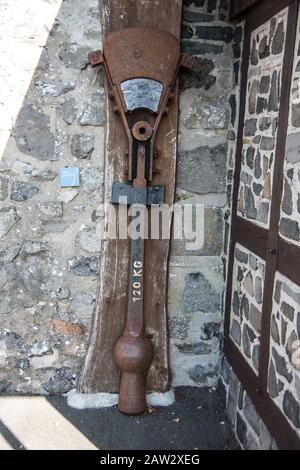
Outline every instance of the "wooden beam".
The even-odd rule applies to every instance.
[[[233,219],[233,234],[232,236],[236,243],[238,243],[261,258],[262,260],[266,259],[267,246],[268,236],[268,230],[260,227],[254,224],[249,221],[238,216],[234,216]]]
[[[129,240],[108,240],[101,243],[99,288],[88,350],[85,358],[78,385],[78,391],[85,393],[108,392],[118,392],[120,374],[113,357],[114,345],[122,333],[125,322],[127,307],[129,246]],[[148,375],[148,391],[166,391],[169,387],[168,345],[166,304],[167,296],[167,275],[169,248],[169,240],[147,240],[145,245],[145,317],[146,331],[152,338],[155,351],[154,359]],[[166,31],[180,39],[182,0],[159,0],[142,2],[138,0],[102,0],[102,26],[104,35],[114,30],[129,27],[155,27]],[[153,184],[165,186],[165,203],[172,204],[174,199],[177,143],[178,109],[178,86],[176,86],[174,98],[171,103],[169,114],[162,120],[156,139],[156,148],[160,150],[161,157],[156,160],[161,172],[154,176]],[[113,181],[126,181],[127,158],[125,154],[128,149],[127,138],[120,119],[113,110],[113,103],[107,98],[107,117],[104,182],[105,202],[111,202],[111,190]]]
[[[240,16],[241,14],[245,12],[245,10],[254,5],[260,1],[262,0],[232,0],[231,5],[231,18],[234,18]]]

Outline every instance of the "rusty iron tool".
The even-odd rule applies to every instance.
[[[130,183],[114,182],[112,190],[112,203],[121,204],[125,197],[128,205],[137,207],[141,221],[147,219],[147,206],[164,203],[164,188],[159,186],[149,186],[155,172],[153,167],[154,149],[155,138],[161,120],[168,111],[168,104],[173,96],[173,89],[181,66],[191,70],[193,63],[193,57],[180,53],[180,42],[169,33],[153,28],[127,28],[114,31],[105,37],[103,53],[98,50],[89,54],[90,66],[104,65],[109,98],[114,100],[114,108],[119,114],[128,138],[128,169],[127,178]],[[146,378],[153,359],[154,352],[150,339],[146,336],[144,321],[144,293],[145,271],[144,258],[145,226],[140,223],[138,227],[138,236],[131,239],[130,274],[126,325],[122,335],[115,344],[114,356],[121,373],[118,410],[126,414],[140,414],[146,410]]]

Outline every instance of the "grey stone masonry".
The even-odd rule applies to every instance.
[[[274,153],[276,145],[281,85],[281,73],[287,23],[287,10],[285,9],[251,33],[251,49],[249,69],[245,119],[244,126],[243,152],[241,182],[239,191],[238,214],[254,223],[264,227],[269,227],[270,207],[272,191]],[[290,227],[285,227],[287,231]]]
[[[241,353],[253,369],[258,373],[258,358],[260,347],[261,317],[262,311],[262,303],[264,280],[264,270],[265,272],[264,262],[240,245],[236,245],[235,254],[235,260],[233,272],[233,286],[231,318],[230,336],[239,348]]]
[[[251,40],[251,50],[249,66],[241,182],[238,204],[238,214],[257,224],[268,228],[272,182],[272,170],[275,156],[278,122],[279,101],[281,92],[280,71],[285,40],[287,10],[283,9],[279,14],[253,32]],[[299,374],[300,314],[300,287],[276,271],[274,284],[273,299],[270,326],[270,345],[267,383],[269,397],[287,420],[291,428],[300,436],[300,378]],[[257,375],[259,370],[261,317],[263,297],[264,271],[261,260],[238,244],[235,251],[235,261],[231,310],[230,331],[231,338]],[[290,102],[289,122],[285,156],[281,217],[279,225],[280,236],[287,241],[298,246],[300,242],[299,211],[300,142],[299,135],[300,122],[298,118],[299,105],[300,55],[300,16],[299,14]],[[277,444],[256,410],[241,382],[228,363],[226,358],[222,357],[220,363],[219,393],[225,404],[237,437],[243,449],[277,450]]]
[[[105,122],[103,76],[101,71],[87,67],[89,51],[101,48],[101,35],[99,1],[95,0],[67,0],[62,2],[47,40],[41,49],[42,53],[2,158],[0,174],[0,394],[63,394],[74,388],[86,349],[95,300],[98,275],[100,242],[97,228],[102,216],[98,207],[102,199],[102,170],[104,150],[104,127]],[[63,167],[78,167],[80,172],[80,187],[59,188],[59,173]],[[33,24],[30,33],[35,34]]]
[[[300,370],[299,350],[300,340],[300,303],[300,287],[294,284],[287,278],[277,272],[275,280],[275,285],[272,318],[269,371],[268,378],[268,388],[270,395],[276,404],[286,416],[291,425],[300,437],[300,413],[299,398]]]
[[[192,2],[184,0],[184,4],[182,30],[182,40],[183,50],[190,53],[199,55],[214,54],[221,54],[224,50],[225,45],[232,42],[235,37],[235,28],[226,22],[228,15],[228,5],[222,5],[223,1],[218,1],[212,2],[208,0],[201,3],[197,2]],[[224,10],[227,13],[224,15]]]
[[[300,174],[300,114],[299,97],[300,75],[299,63],[300,59],[300,27],[299,25],[296,41],[296,50],[297,54],[295,57],[292,80],[292,86],[290,98],[290,107],[288,133],[286,142],[286,146],[284,170],[284,174],[288,176],[284,182],[284,189],[281,210],[281,218],[279,228],[281,236],[286,240],[300,247],[300,225],[299,221],[300,213],[300,192],[299,188]]]
[[[170,360],[174,385],[214,386],[217,382],[218,359],[220,352],[220,341],[222,337],[222,295],[225,287],[223,260],[225,221],[228,216],[228,163],[235,145],[236,125],[239,101],[238,94],[237,71],[233,75],[233,60],[239,66],[242,44],[242,26],[228,22],[229,3],[218,0],[183,0],[182,42],[182,50],[191,53],[195,56],[195,64],[192,72],[183,72],[180,78],[180,110],[176,202],[182,204],[204,205],[202,230],[203,238],[203,246],[194,250],[186,250],[186,240],[172,240],[171,247],[168,308],[170,331]]]
[[[237,438],[242,448],[246,450],[277,450],[277,444],[270,432],[262,420],[249,397],[238,378],[228,363],[224,356],[220,361],[220,370],[221,376],[218,385],[218,391],[227,409],[227,412]]]

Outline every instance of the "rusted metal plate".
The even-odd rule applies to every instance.
[[[130,205],[134,203],[133,189],[131,185],[115,182],[114,181],[112,191],[112,204],[121,204],[126,200],[126,204]],[[146,204],[147,206],[156,205],[160,205],[164,203],[164,186],[147,186],[147,195]]]
[[[125,29],[114,31],[107,36],[104,42],[104,53],[112,78],[113,84],[118,85],[127,80],[134,78],[145,77],[162,83],[165,85],[171,85],[174,73],[180,58],[180,43],[175,37],[165,31],[161,31],[156,28],[125,28]]]
[[[129,240],[109,240],[101,242],[100,257],[100,275],[96,306],[89,345],[78,385],[78,390],[85,393],[106,392],[115,392],[119,390],[120,373],[113,356],[113,351],[117,340],[122,334],[125,324],[127,308],[128,290]],[[166,309],[167,293],[167,275],[169,248],[169,240],[148,240],[145,244],[145,260],[146,278],[144,296],[146,332],[151,336],[154,349],[154,358],[148,374],[147,390],[166,391],[170,383],[168,357],[167,313]],[[180,35],[182,0],[158,0],[154,2],[135,0],[102,0],[102,22],[104,35],[123,28],[149,27],[161,29],[179,39]],[[176,162],[178,111],[178,87],[176,83],[173,98],[169,105],[169,113],[163,117],[157,132],[155,150],[159,158],[155,158],[152,186],[165,186],[165,203],[170,205],[174,202]],[[128,150],[128,139],[120,118],[114,111],[114,102],[107,97],[107,118],[104,184],[105,202],[110,203],[113,182],[118,181],[126,183],[128,172],[128,158],[125,154]],[[161,170],[157,173],[155,165]]]

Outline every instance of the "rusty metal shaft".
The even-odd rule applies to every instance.
[[[139,414],[144,412],[146,408],[146,383],[147,373],[151,364],[154,355],[152,344],[145,334],[144,319],[144,254],[145,226],[147,214],[146,204],[147,202],[147,181],[145,178],[145,146],[141,141],[138,146],[137,159],[137,176],[133,183],[133,203],[138,210],[140,219],[139,227],[137,227],[139,236],[131,240],[130,275],[127,321],[123,334],[116,344],[114,352],[116,362],[118,366],[122,371],[121,376],[118,407],[121,412],[127,414]]]

